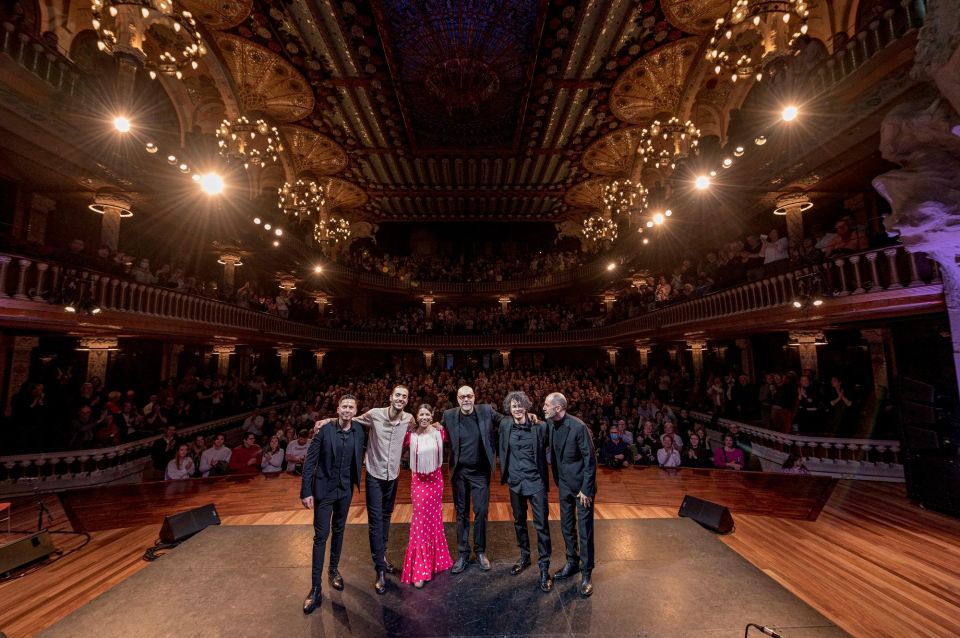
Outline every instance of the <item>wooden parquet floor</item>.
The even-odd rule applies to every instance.
[[[840,480],[816,520],[805,520],[805,516],[778,517],[735,511],[736,532],[721,539],[742,556],[852,635],[865,637],[960,636],[960,520],[916,508],[906,500],[903,486]],[[157,539],[158,523],[91,530],[92,541],[85,548],[22,579],[0,584],[0,630],[12,637],[31,636],[146,566],[140,555]],[[665,518],[676,516],[678,501],[668,502],[666,491],[671,497],[675,486],[639,472],[640,486],[630,485],[632,497],[598,501],[596,516],[605,519]],[[269,498],[257,502],[273,501],[273,508],[233,512],[218,499],[224,525],[286,524],[309,525],[312,513]],[[509,503],[495,489],[490,510],[490,520],[511,521]],[[261,489],[271,494],[285,484],[250,481],[234,498],[249,500]],[[616,482],[638,480],[616,473],[600,475],[600,492],[617,493]],[[751,487],[741,485],[737,494],[729,491],[716,501],[748,503]],[[408,502],[398,502],[393,521],[409,522],[412,511]],[[714,496],[707,476],[698,491],[696,481],[683,485],[698,495]],[[362,504],[352,507],[349,523],[367,522]],[[46,497],[62,526],[65,513],[53,497]],[[453,520],[453,506],[448,502],[444,508],[444,520]],[[17,509],[29,521],[30,503]],[[602,591],[602,569],[596,570],[596,586]],[[550,518],[558,518],[558,508],[553,505]]]

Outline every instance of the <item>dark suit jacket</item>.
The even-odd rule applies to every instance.
[[[321,498],[327,494],[332,483],[339,479],[334,464],[334,446],[337,442],[338,428],[335,421],[322,427],[312,440],[303,464],[303,470],[300,494],[301,499],[311,496]],[[359,488],[365,437],[362,424],[354,420],[351,428],[357,431],[357,443],[351,469],[351,484]]]
[[[544,484],[549,491],[549,473],[546,453],[549,443],[549,430],[546,422],[541,421],[531,426],[537,441],[536,451],[536,461],[539,472]],[[499,452],[501,471],[501,484],[507,484],[509,476],[509,448],[510,438],[513,427],[513,417],[505,417],[500,420],[499,429]]]
[[[495,454],[493,446],[493,424],[494,418],[499,416],[489,404],[479,404],[474,408],[478,418],[482,447],[492,468],[495,463]],[[461,411],[459,407],[445,410],[442,419],[443,425],[447,430],[450,442],[451,455],[450,460],[450,469],[451,475],[455,472],[458,462]]]
[[[552,473],[559,488],[561,497],[581,492],[592,499],[596,493],[596,457],[591,432],[581,420],[566,413],[562,421],[550,421],[550,442],[552,453]],[[563,424],[568,425],[564,430],[560,429]]]

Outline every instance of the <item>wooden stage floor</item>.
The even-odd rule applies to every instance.
[[[736,531],[721,541],[853,636],[960,636],[960,520],[922,510],[905,500],[904,486],[795,476],[703,470],[671,472],[647,468],[616,471],[600,469],[596,515],[600,519],[673,518],[684,494],[691,494],[730,506],[736,522]],[[54,529],[89,531],[92,538],[87,547],[21,579],[0,584],[0,629],[10,637],[32,636],[146,566],[141,553],[155,542],[163,515],[211,502],[216,503],[224,525],[311,524],[313,514],[298,505],[299,478],[284,475],[277,477],[228,478],[106,487],[44,497],[55,518]],[[512,521],[506,490],[495,480],[491,493],[490,520]],[[15,502],[14,528],[28,529],[36,524],[32,500]],[[394,521],[409,522],[408,478],[399,488]],[[349,523],[366,523],[362,493],[355,496]],[[80,540],[59,536],[53,539],[63,551],[77,545]],[[455,518],[448,485],[445,496],[444,518]],[[603,592],[602,569],[595,576],[598,592]],[[551,506],[551,519],[559,518],[558,506]]]

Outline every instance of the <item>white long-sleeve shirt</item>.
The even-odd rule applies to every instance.
[[[190,457],[186,457],[181,463],[181,467],[177,468],[177,459],[171,459],[167,465],[165,473],[165,480],[176,480],[189,478],[193,475],[195,468],[193,461]]]
[[[219,450],[215,447],[208,448],[201,454],[200,465],[200,471],[204,477],[208,476],[212,466],[219,462],[229,463],[232,452],[229,447],[223,445]]]
[[[262,457],[261,468],[263,473],[276,473],[281,471],[284,458],[284,450],[280,448],[272,454],[264,450]]]

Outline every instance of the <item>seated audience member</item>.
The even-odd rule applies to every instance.
[[[196,471],[195,476],[200,476],[200,470],[199,470],[203,453],[207,448],[206,440],[204,434],[197,434],[189,449],[189,457],[193,460]]]
[[[260,446],[256,444],[256,436],[253,432],[248,432],[243,435],[242,443],[233,449],[231,455],[229,462],[229,469],[231,473],[258,473],[260,470],[261,454],[261,450]]]
[[[780,472],[794,474],[809,474],[809,471],[803,462],[803,458],[792,454],[790,454],[784,461]]]
[[[686,408],[681,408],[679,411],[677,421],[677,432],[683,437],[688,437],[690,433],[695,427],[695,423],[689,414],[689,410]]]
[[[103,414],[101,421],[96,431],[95,437],[98,447],[106,447],[115,446],[120,444],[120,431],[115,421],[115,415],[106,411]]]
[[[309,429],[301,429],[296,439],[288,443],[285,455],[287,471],[291,472],[302,473],[302,464],[309,448]]]
[[[263,433],[264,419],[260,412],[260,408],[254,408],[251,414],[245,420],[243,424],[243,431],[247,433],[251,433],[259,438]]]
[[[69,428],[69,447],[76,449],[80,449],[89,446],[93,442],[96,424],[92,417],[92,411],[89,406],[84,405],[78,409],[77,418],[71,421]]]
[[[664,434],[660,436],[661,443],[661,447],[665,446],[664,441],[665,437],[670,436],[673,438],[673,447],[678,450],[683,450],[684,442],[681,436],[676,431],[676,426],[672,420],[667,420],[664,424]]]
[[[657,452],[660,447],[660,440],[654,432],[654,423],[648,420],[644,422],[643,429],[637,440],[637,457],[636,464],[653,465],[658,464],[657,457]]]
[[[749,464],[752,451],[752,441],[747,433],[740,430],[740,425],[736,422],[730,422],[728,426],[728,432],[734,439],[735,446],[742,452],[745,466]]]
[[[745,465],[743,452],[735,446],[734,438],[729,432],[723,436],[723,445],[714,451],[714,467],[722,469],[742,470]]]
[[[836,235],[824,248],[824,256],[829,257],[853,253],[867,248],[866,236],[860,228],[856,226],[851,217],[845,216],[835,223]]]
[[[173,425],[168,425],[164,430],[163,436],[152,444],[151,455],[154,469],[161,471],[165,471],[168,463],[175,456],[178,444],[179,443],[176,437],[176,427]]]
[[[634,445],[634,438],[633,434],[627,427],[625,419],[620,419],[617,423],[617,427],[621,440],[628,446]]]
[[[145,412],[144,424],[147,430],[154,432],[164,429],[168,424],[168,420],[164,413],[160,404],[155,402],[150,404],[149,412]],[[169,427],[176,427],[176,424],[170,424]]]
[[[175,457],[168,462],[165,471],[165,480],[177,480],[189,478],[193,476],[195,469],[193,461],[189,456],[189,444],[183,443],[177,447]]]
[[[682,465],[688,467],[698,467],[702,468],[714,466],[705,443],[696,432],[691,432],[689,439],[689,444],[683,451],[681,455],[682,461]]]
[[[202,477],[223,475],[228,472],[229,463],[232,453],[231,449],[225,446],[225,434],[217,434],[214,439],[213,446],[205,449],[201,455],[199,466]]]
[[[665,434],[662,439],[663,447],[657,451],[657,458],[659,466],[665,468],[676,468],[681,466],[681,459],[679,451],[674,447],[674,438],[672,434]]]
[[[629,447],[620,436],[618,429],[613,429],[604,443],[601,452],[601,459],[603,463],[609,467],[613,468],[630,467],[630,451]]]
[[[270,437],[270,440],[263,452],[261,463],[261,469],[263,473],[278,473],[282,471],[284,459],[284,451],[280,444],[279,437],[275,435]]]

